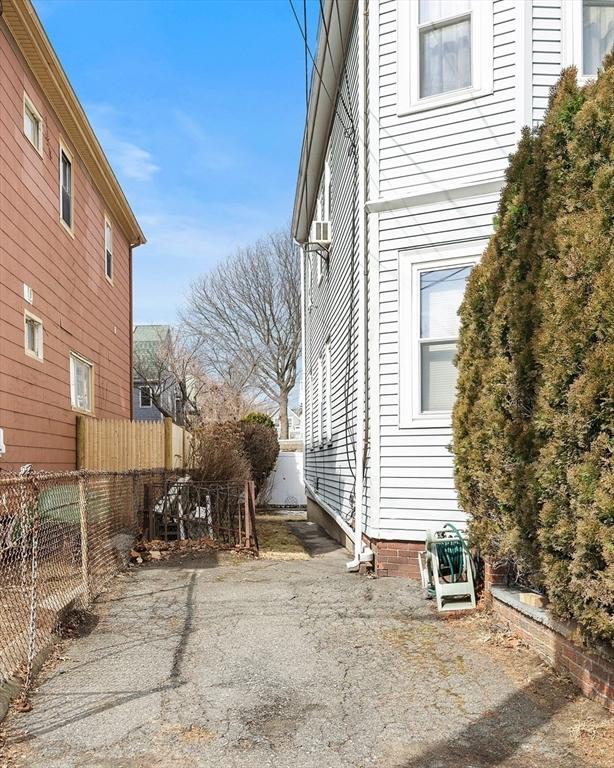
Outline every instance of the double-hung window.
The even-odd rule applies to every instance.
[[[30,313],[26,311],[24,314],[24,323],[25,351],[28,356],[33,357],[39,360],[43,361],[43,324],[41,320]]]
[[[139,404],[141,408],[152,408],[152,392],[151,387],[147,385],[144,385],[139,387],[140,398],[140,402]]]
[[[414,0],[398,2],[399,43],[398,47],[399,113],[429,108],[482,95],[492,90],[492,0]]]
[[[562,5],[563,17],[563,65],[576,65],[581,83],[588,79],[595,76],[602,65],[603,57],[614,47],[614,0],[565,0]]]
[[[612,48],[614,44],[614,2],[610,0],[583,0],[582,28],[583,32],[582,45],[582,67],[581,74],[585,76],[596,75],[597,71],[601,66],[603,58]]]
[[[60,146],[59,164],[60,180],[60,217],[62,222],[71,233],[73,230],[73,177],[72,160],[70,155],[64,147]]]
[[[478,258],[480,249],[461,247],[451,251],[445,246],[437,251],[426,254],[415,251],[401,252],[399,256],[400,298],[400,425],[404,427],[433,426],[449,426],[456,393],[457,370],[455,365],[460,321],[458,313],[470,273]]]
[[[104,224],[104,251],[105,275],[110,282],[113,278],[113,234],[112,225],[108,218],[105,217]]]
[[[42,155],[43,147],[43,123],[41,115],[36,109],[30,99],[24,94],[23,116],[24,120],[24,133],[30,142],[36,149],[38,153]]]
[[[89,413],[93,412],[93,365],[89,361],[77,354],[71,352],[70,357],[70,382],[71,404],[73,408]]]

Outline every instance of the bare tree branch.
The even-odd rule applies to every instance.
[[[225,383],[236,387],[240,382],[245,390],[257,390],[279,403],[281,438],[287,437],[288,429],[287,408],[289,395],[296,382],[301,340],[300,301],[300,264],[297,249],[288,232],[276,232],[237,252],[210,272],[193,283],[184,314],[184,321],[194,336],[200,339],[205,368]]]

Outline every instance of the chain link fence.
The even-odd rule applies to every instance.
[[[159,470],[142,470],[131,472],[78,471],[53,474],[41,473],[0,476],[0,687],[15,677],[24,681],[18,705],[26,708],[36,661],[49,644],[63,612],[70,607],[87,608],[111,578],[129,563],[131,550],[138,535],[151,539],[209,538],[219,543],[258,550],[255,523],[256,492],[254,482],[220,483],[197,481],[182,473]]]
[[[27,703],[34,662],[50,641],[62,612],[70,606],[87,607],[113,576],[128,563],[132,546],[146,516],[145,502],[155,503],[155,488],[164,488],[162,471],[142,471],[129,473],[73,472],[56,474],[38,473],[0,477],[0,687],[16,675],[24,681],[22,700]]]

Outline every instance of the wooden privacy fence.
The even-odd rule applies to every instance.
[[[189,467],[192,450],[192,436],[187,430],[174,424],[170,418],[155,422],[103,419],[97,419],[85,416],[77,416],[77,469],[113,471],[125,471],[147,469],[184,469]]]

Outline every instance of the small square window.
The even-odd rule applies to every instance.
[[[41,320],[26,312],[24,316],[25,346],[26,355],[42,360],[43,358],[43,325]]]
[[[24,133],[30,142],[41,155],[42,153],[42,135],[43,127],[42,118],[28,97],[24,93],[24,108],[23,112],[24,124]]]
[[[111,222],[105,217],[105,251],[104,255],[105,263],[105,276],[112,282],[113,276],[113,232]]]
[[[70,378],[71,404],[73,408],[87,412],[92,412],[93,408],[93,393],[92,389],[93,381],[93,366],[90,362],[78,355],[71,353],[70,358]]]
[[[60,208],[61,220],[71,232],[73,228],[73,192],[72,161],[62,146],[60,149]]]
[[[148,408],[152,407],[152,392],[150,386],[142,386],[139,388],[140,396],[140,408]]]

